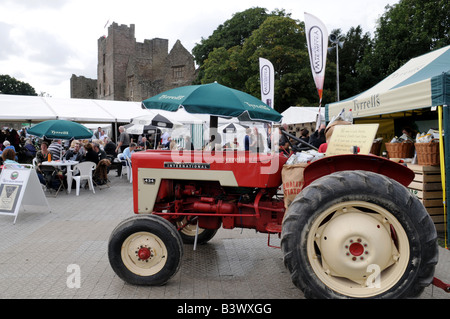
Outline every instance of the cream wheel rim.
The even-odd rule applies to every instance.
[[[195,237],[196,235],[197,227],[197,223],[195,224],[188,223],[186,217],[182,219],[184,220],[178,221],[177,222],[177,228],[182,230],[179,231],[186,236]],[[198,235],[202,233],[202,232],[206,229],[198,227]]]
[[[146,232],[138,232],[129,236],[122,244],[121,253],[122,260],[127,269],[128,269],[133,273],[140,276],[151,276],[157,274],[163,268],[167,261],[167,248],[163,241],[159,237],[152,233]]]
[[[309,261],[316,275],[325,285],[336,292],[350,297],[363,298],[376,296],[392,288],[402,277],[408,264],[410,247],[407,235],[403,227],[393,215],[382,207],[371,203],[360,201],[350,201],[336,204],[329,208],[319,215],[313,223],[307,239],[307,253]]]

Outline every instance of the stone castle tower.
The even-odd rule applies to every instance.
[[[196,76],[194,58],[183,46],[179,40],[175,44],[169,53],[168,48],[168,40],[157,38],[146,40],[142,43],[136,42],[134,23],[129,26],[112,23],[108,28],[108,37],[104,36],[98,39],[98,53],[97,80],[89,79],[82,76],[71,75],[71,98],[80,98],[129,101],[140,101],[172,88],[192,84]]]

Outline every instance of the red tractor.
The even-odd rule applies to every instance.
[[[213,237],[219,228],[232,229],[236,227],[255,229],[259,232],[280,235],[285,266],[290,270],[293,283],[309,298],[402,298],[418,296],[432,281],[438,254],[436,229],[422,203],[406,189],[415,175],[406,167],[381,157],[355,154],[329,156],[311,163],[305,168],[300,192],[286,211],[283,198],[277,193],[282,182],[281,171],[288,158],[278,153],[270,155],[236,151],[211,152],[150,150],[134,153],[132,157],[133,201],[135,215],[121,222],[111,234],[108,250],[111,266],[118,276],[130,284],[143,285],[161,285],[168,281],[179,269],[183,254],[183,243],[205,243]]]

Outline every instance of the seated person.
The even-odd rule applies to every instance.
[[[52,159],[50,152],[48,150],[48,142],[43,141],[40,146],[40,150],[37,151],[36,156],[37,165],[39,166],[42,162],[47,161],[51,161]]]
[[[104,150],[108,157],[112,158],[113,159],[115,158],[117,154],[115,151],[115,150],[117,147],[115,143],[108,137],[106,138],[105,139]]]
[[[83,161],[85,161],[94,162],[96,165],[98,162],[98,155],[96,151],[94,149],[92,143],[85,144],[86,154]]]
[[[134,143],[130,143],[130,146],[124,149],[124,150],[122,154],[123,156],[128,158],[131,159],[131,156],[133,152],[134,152],[137,147],[137,144],[133,142]]]
[[[14,150],[14,152],[16,155],[16,150],[14,146],[10,144],[11,143],[7,140],[6,139],[3,143],[3,147],[4,145],[3,151],[8,150],[6,149],[10,149]],[[17,162],[18,158],[18,157],[19,156],[15,155],[15,159]],[[0,154],[2,154],[1,152]]]
[[[107,158],[107,155],[105,151],[101,148],[99,143],[98,142],[94,142],[93,144],[92,142],[93,149],[97,154],[97,164],[102,160]]]
[[[25,159],[27,163],[31,163],[32,159],[36,156],[37,151],[32,142],[30,139],[26,139],[25,141],[24,150]]]
[[[62,149],[62,141],[60,140],[54,140],[48,147],[48,149],[52,156],[52,160],[57,161],[61,159]]]
[[[16,155],[15,151],[11,148],[6,148],[3,152],[1,158],[2,156],[3,162],[3,166],[8,165],[12,166],[14,168],[22,168],[22,166],[14,159],[16,159]]]
[[[14,151],[15,152],[16,152],[15,147],[13,145],[12,146],[8,140],[5,140],[3,143],[4,149],[3,147],[3,151],[7,149],[13,149]]]
[[[66,153],[64,158],[66,159],[64,160],[71,160],[81,162],[83,157],[83,156],[80,150],[81,145],[79,141],[76,141],[73,146],[73,148],[69,149]]]
[[[151,148],[151,144],[150,143],[147,139],[147,137],[143,136],[140,143],[139,142],[139,147],[141,147],[141,149],[146,150]]]
[[[122,160],[122,165],[119,166],[117,172],[117,176],[120,176],[122,171],[122,166],[125,166],[126,164],[127,163],[123,162],[127,158],[129,158],[131,161],[131,156],[137,147],[137,144],[133,142],[131,142],[129,147],[125,148],[122,154],[122,158],[119,158]]]

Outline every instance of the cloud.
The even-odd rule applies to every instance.
[[[19,50],[14,40],[11,36],[11,32],[14,28],[12,26],[6,23],[0,22],[0,60],[5,60],[12,55],[16,54]]]
[[[169,39],[169,51],[178,39],[190,51],[203,38],[208,38],[216,28],[230,18],[236,13],[256,6],[266,8],[270,11],[279,8],[291,13],[293,18],[303,20],[304,11],[315,14],[326,24],[329,29],[342,28],[343,32],[347,32],[349,26],[356,26],[361,23],[364,31],[371,31],[376,16],[383,13],[381,5],[398,2],[398,0],[373,0],[369,2],[357,0],[335,1],[279,0],[249,0],[229,1],[219,6],[208,0],[154,2],[143,0],[130,0],[126,2],[117,0],[0,0],[0,73],[14,76],[19,80],[28,82],[38,91],[45,91],[56,97],[68,97],[69,85],[67,84],[72,74],[81,75],[92,78],[97,78],[97,39],[107,34],[106,21],[128,25],[135,24],[136,30],[135,39],[139,42],[157,37]]]
[[[58,9],[64,7],[68,2],[69,4],[70,0],[31,0],[33,1],[27,0],[0,0],[0,4],[9,5],[21,6],[26,8],[29,9],[34,9],[49,8]]]
[[[69,42],[63,40],[56,35],[44,30],[34,29],[36,30],[29,30],[24,34],[23,41],[25,41],[24,50],[28,51],[29,58],[33,61],[45,64],[53,64],[56,68],[64,66],[69,60],[74,53],[70,46]]]

